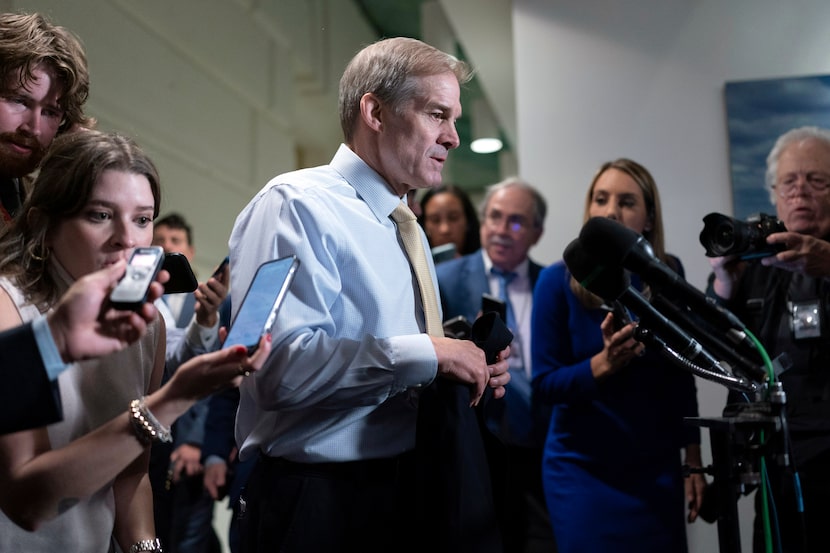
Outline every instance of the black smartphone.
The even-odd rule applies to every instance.
[[[180,253],[165,253],[162,269],[166,270],[170,275],[170,279],[164,284],[165,294],[182,293],[190,293],[196,290],[198,286],[198,282],[186,257]]]
[[[632,321],[625,307],[619,300],[615,300],[609,305],[603,305],[602,308],[613,314],[613,326],[616,332],[624,327],[632,322]]]
[[[434,264],[436,264],[456,258],[456,246],[452,243],[448,243],[443,245],[431,248],[431,255],[432,255]]]
[[[481,310],[483,314],[494,311],[500,316],[503,322],[506,322],[506,302],[498,297],[486,293],[482,295]]]
[[[284,298],[296,273],[300,261],[294,255],[263,263],[258,269],[233,321],[223,347],[227,347],[235,345],[244,345],[251,354],[255,350],[262,336],[270,332],[276,317],[278,309]]]
[[[459,315],[448,320],[443,323],[443,327],[446,337],[450,337],[458,339],[471,339],[472,326],[468,319],[464,315]]]
[[[138,311],[146,301],[149,287],[162,267],[165,255],[162,248],[157,246],[135,248],[130,258],[124,275],[110,293],[110,300],[114,307],[118,309]]]
[[[222,274],[225,268],[229,263],[229,256],[226,256],[211,275],[212,278],[219,278]]]

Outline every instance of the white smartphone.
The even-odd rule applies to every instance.
[[[114,307],[118,309],[136,311],[146,302],[150,284],[153,282],[165,259],[164,251],[160,246],[136,247],[129,260],[125,273],[110,294],[110,300]]]
[[[223,347],[227,347],[235,345],[244,345],[251,354],[256,348],[262,336],[270,332],[276,317],[278,309],[284,298],[296,273],[300,261],[294,255],[282,258],[269,261],[260,265],[232,323]]]

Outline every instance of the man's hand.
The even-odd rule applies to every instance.
[[[218,319],[218,309],[228,294],[229,274],[229,266],[226,264],[222,271],[217,275],[210,277],[206,283],[201,283],[194,293],[197,301],[195,306],[196,320],[199,325],[210,328],[214,326]]]
[[[500,399],[505,396],[506,391],[505,387],[511,379],[509,371],[509,364],[507,361],[510,355],[511,349],[510,345],[498,354],[497,363],[489,366],[490,372],[490,376],[488,384],[493,389],[494,399]]]
[[[224,460],[207,465],[204,469],[204,475],[203,480],[204,486],[212,498],[217,501],[222,499],[225,487],[227,483],[227,477],[228,467]]]
[[[172,479],[174,483],[179,481],[183,475],[190,477],[202,473],[203,469],[201,462],[201,448],[188,444],[183,444],[174,450],[170,458],[171,463]]]
[[[809,235],[792,232],[774,233],[767,237],[767,244],[782,244],[786,249],[773,256],[766,257],[761,259],[761,265],[776,267],[793,272],[801,273],[813,277],[825,277],[830,276],[830,243]]]
[[[436,337],[431,338],[438,360],[438,368],[439,376],[471,385],[471,406],[477,405],[481,398],[487,385],[493,387],[495,397],[499,398],[504,396],[504,387],[510,379],[507,358],[509,354],[509,347],[500,353],[498,361],[492,365],[487,365],[484,352],[470,341]]]
[[[139,339],[146,331],[148,323],[154,320],[157,314],[152,302],[163,294],[163,283],[170,278],[166,271],[161,271],[150,287],[147,301],[138,312],[113,309],[107,296],[126,270],[126,261],[119,262],[78,279],[66,292],[53,311],[47,317],[47,322],[59,352],[66,363],[109,354],[120,350]]]
[[[708,258],[715,278],[713,284],[713,289],[717,296],[724,300],[731,300],[736,287],[746,267],[746,262],[741,261],[738,256],[733,255],[729,256]]]

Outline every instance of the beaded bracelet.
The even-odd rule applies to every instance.
[[[144,398],[132,400],[130,404],[130,420],[132,428],[137,439],[145,446],[157,441],[168,443],[172,442],[172,436],[169,427],[165,427],[155,418],[146,406]]]
[[[163,553],[160,541],[156,538],[152,540],[141,540],[133,544],[129,549],[129,553],[138,553],[142,552],[157,553]]]

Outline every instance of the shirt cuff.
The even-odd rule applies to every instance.
[[[57,379],[60,373],[69,368],[68,364],[64,363],[47,323],[46,317],[41,317],[32,322],[32,327],[36,343],[49,379],[53,381]]]
[[[217,322],[211,327],[206,327],[198,324],[194,319],[188,326],[186,339],[189,345],[197,349],[204,351],[210,351],[214,349],[218,341],[218,336],[219,322],[217,317]]]
[[[206,467],[216,464],[222,463],[227,465],[226,461],[219,456],[214,454],[210,454],[204,461],[203,466]]]
[[[393,388],[397,391],[429,385],[437,375],[438,362],[435,350],[428,335],[423,334],[400,336],[388,338],[392,362],[395,369]]]

